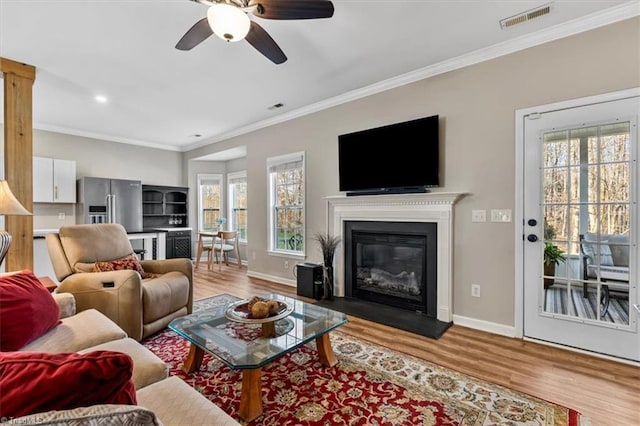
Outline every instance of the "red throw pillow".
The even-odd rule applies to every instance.
[[[94,272],[103,272],[121,270],[132,270],[136,271],[140,274],[142,278],[147,278],[148,275],[144,270],[135,254],[133,254],[122,258],[111,261],[107,261],[97,262],[94,265]]]
[[[44,334],[59,324],[59,307],[49,292],[40,282],[31,271],[25,270],[17,273],[0,277],[0,351],[14,351],[18,350],[28,343]]]
[[[62,410],[97,404],[128,404],[133,405],[137,403],[134,384],[131,379],[133,370],[133,360],[128,354],[111,351],[95,351],[84,354],[72,353],[17,352],[0,354],[0,418],[16,417],[53,410]]]

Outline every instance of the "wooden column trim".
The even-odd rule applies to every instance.
[[[33,152],[32,93],[32,87],[35,80],[36,72],[36,67],[4,58],[0,58],[0,71],[4,80],[4,157],[5,179],[16,197],[28,211],[33,212]],[[5,228],[12,236],[12,243],[5,259],[5,271],[11,271],[25,269],[33,269],[33,216],[5,216]]]
[[[4,74],[12,74],[29,80],[33,83],[35,80],[36,74],[36,70],[34,66],[18,62],[5,58],[0,57],[0,71]]]

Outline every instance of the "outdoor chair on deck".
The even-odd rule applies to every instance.
[[[593,279],[595,281],[599,280],[602,284],[601,307],[601,316],[606,315],[610,300],[609,286],[621,291],[629,292],[629,239],[628,235],[612,234],[600,234],[599,239],[597,234],[592,233],[580,234],[580,248],[582,259],[582,276],[585,281],[583,285],[583,297],[588,297],[588,290],[589,284],[587,280]]]
[[[299,251],[302,249],[303,242],[303,238],[301,234],[297,233],[293,235],[288,239],[288,247],[290,250]]]

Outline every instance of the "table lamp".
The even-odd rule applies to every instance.
[[[0,180],[0,215],[31,215],[31,213],[16,199],[9,186],[6,180]],[[2,264],[12,241],[11,233],[4,231],[0,231],[0,266]]]

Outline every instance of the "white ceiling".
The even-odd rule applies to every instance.
[[[206,16],[207,6],[186,0],[0,0],[0,56],[37,67],[33,111],[35,128],[178,151],[184,151],[376,91],[552,39],[640,14],[640,1],[554,0],[550,14],[502,31],[498,21],[542,5],[545,1],[503,0],[334,0],[335,15],[328,19],[289,21],[266,20],[253,17],[277,42],[289,59],[282,65],[273,64],[245,41],[226,43],[213,35],[191,51],[179,51],[173,46],[196,21]],[[94,96],[100,94],[109,98],[106,104],[96,103]],[[269,106],[281,102],[285,107],[270,111]]]

